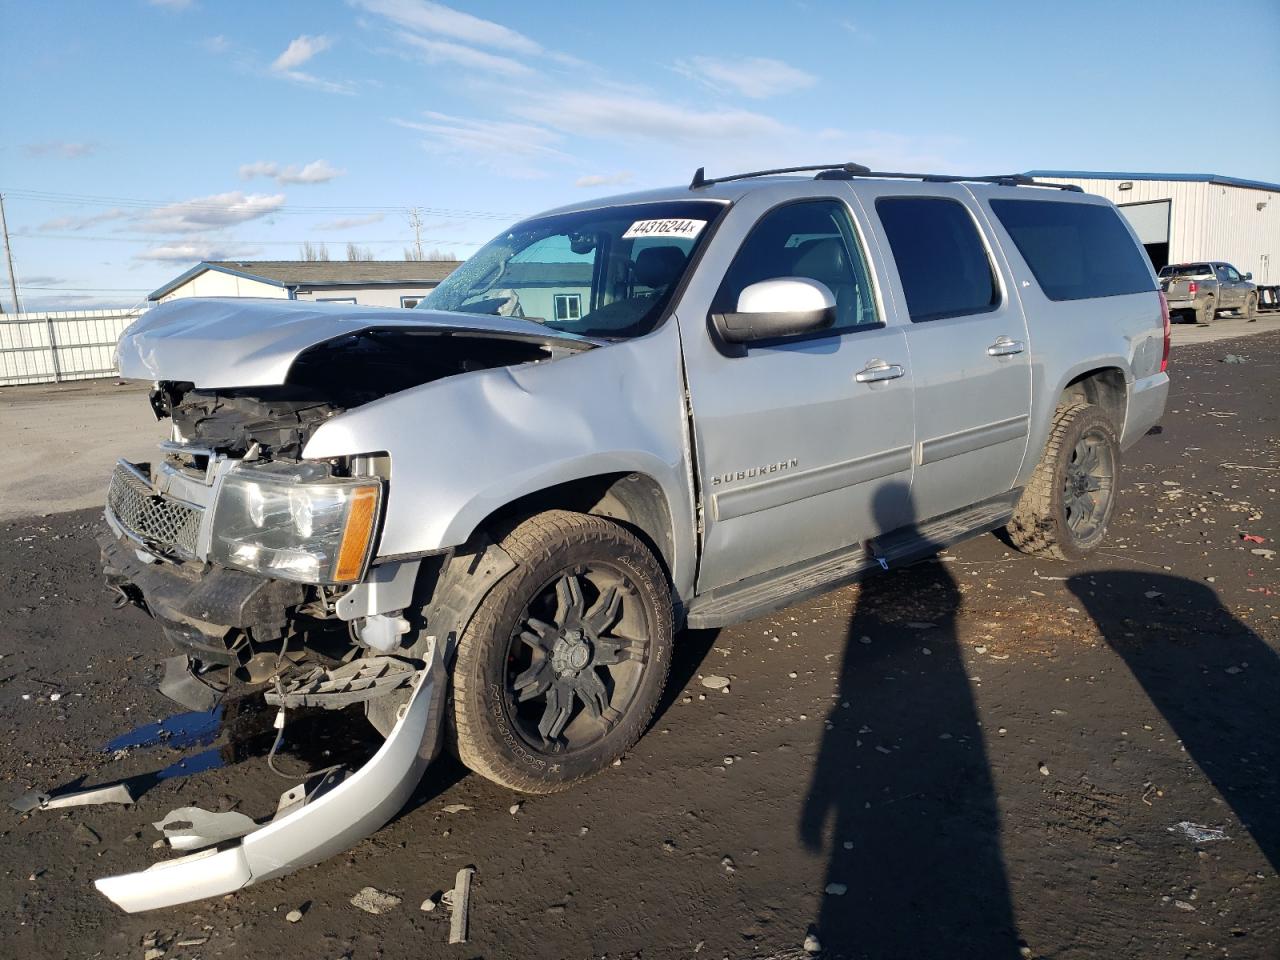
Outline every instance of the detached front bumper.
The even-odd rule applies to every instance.
[[[329,858],[375,832],[403,807],[439,748],[446,680],[443,652],[433,638],[426,652],[426,665],[416,678],[414,689],[385,742],[364,766],[338,783],[332,776],[322,777],[309,794],[304,783],[284,794],[275,818],[220,850],[217,846],[152,866],[139,872],[95,880],[97,889],[128,913],[157,909],[230,893],[257,882],[282,875]]]

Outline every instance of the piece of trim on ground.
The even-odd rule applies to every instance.
[[[130,913],[167,907],[233,892],[259,881],[280,876],[331,857],[378,830],[403,807],[433,756],[439,740],[440,712],[433,702],[444,695],[444,667],[437,640],[432,637],[425,658],[427,666],[421,671],[410,699],[382,746],[364,766],[327,791],[315,790],[304,802],[287,806],[286,811],[226,849],[213,848],[156,864],[140,872],[97,879],[94,886],[115,904]]]

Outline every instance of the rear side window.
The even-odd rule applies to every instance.
[[[1148,260],[1121,221],[1118,213],[1108,206],[1068,202],[1025,200],[991,200],[991,207],[1009,234],[1047,297],[1056,302],[1154,291]]]
[[[999,304],[999,293],[986,249],[970,214],[962,204],[950,199],[923,197],[878,198],[876,209],[889,241],[903,287],[911,322],[921,322],[990,311]]]

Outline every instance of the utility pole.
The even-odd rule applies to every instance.
[[[421,239],[421,233],[423,224],[419,208],[413,207],[408,211],[409,221],[414,231],[415,237],[415,248],[416,260],[420,261],[424,260]]]
[[[3,234],[3,239],[8,268],[11,289],[15,313],[22,313],[19,299],[8,231],[4,211],[4,196],[0,193],[0,230]]]

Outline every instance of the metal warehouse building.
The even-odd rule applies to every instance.
[[[1157,270],[1166,264],[1199,261],[1226,261],[1242,272],[1251,272],[1257,285],[1280,285],[1280,184],[1208,174],[1174,174],[1037,170],[1028,172],[1037,180],[1078,185],[1085,191],[1105,197],[1117,204],[1135,229]]]

